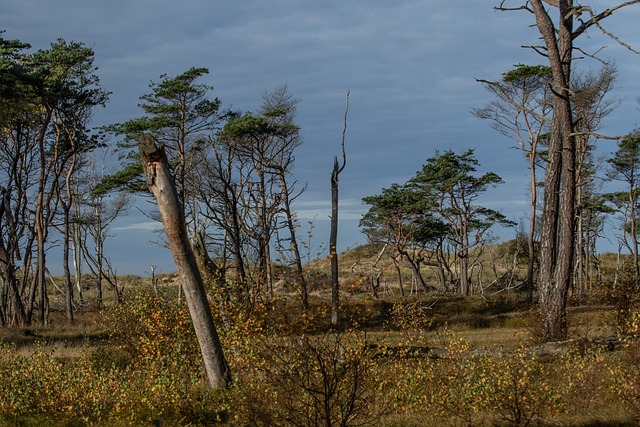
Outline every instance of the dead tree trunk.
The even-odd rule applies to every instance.
[[[220,269],[209,255],[206,248],[204,232],[198,231],[195,236],[193,236],[192,248],[204,280],[209,283],[213,283],[219,280],[220,276],[219,272]]]
[[[142,158],[148,185],[157,202],[162,221],[180,278],[201,351],[208,385],[212,388],[223,388],[230,384],[231,376],[216,329],[203,285],[203,281],[187,234],[185,219],[171,174],[163,147],[158,147],[151,135],[145,134],[139,139],[139,148]]]
[[[334,160],[334,164],[331,176],[331,199],[332,203],[330,237],[330,257],[332,288],[331,294],[332,298],[331,325],[338,328],[339,322],[339,269],[337,247],[338,215],[338,176],[340,171],[337,156]]]
[[[340,167],[336,156],[334,159],[334,164],[331,176],[331,196],[332,206],[331,217],[330,240],[329,244],[331,264],[332,292],[332,304],[331,325],[335,328],[339,326],[339,280],[338,276],[339,270],[337,246],[338,216],[338,206],[339,196],[338,187],[339,175],[346,166],[345,139],[349,101],[349,93],[347,93],[346,100],[346,106],[344,118],[344,123],[342,137],[342,151],[343,163]]]

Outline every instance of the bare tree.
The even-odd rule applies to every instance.
[[[100,307],[103,303],[103,284],[105,280],[113,290],[117,302],[121,291],[117,284],[117,280],[104,250],[110,227],[117,217],[126,213],[131,204],[131,198],[129,194],[121,193],[115,196],[93,195],[85,202],[86,208],[78,220],[81,224],[80,231],[82,243],[81,250],[89,268],[96,279],[96,304]],[[89,235],[93,243],[93,251],[88,247]]]
[[[340,166],[338,161],[338,157],[334,157],[334,164],[331,176],[331,203],[332,203],[329,247],[331,263],[332,299],[331,324],[334,327],[338,327],[340,322],[339,311],[339,268],[337,248],[338,220],[339,196],[339,188],[338,183],[339,179],[339,175],[344,169],[346,165],[345,137],[347,128],[347,118],[349,107],[349,98],[350,92],[347,92],[341,145],[342,151],[342,165]]]
[[[96,297],[95,302],[100,307],[103,303],[103,284],[106,282],[114,292],[115,300],[119,301],[122,289],[118,284],[115,272],[105,252],[105,245],[108,238],[111,225],[120,215],[125,215],[133,202],[132,194],[123,192],[113,195],[100,191],[96,191],[107,174],[106,165],[109,155],[106,145],[100,157],[95,155],[90,159],[85,159],[86,164],[80,178],[83,184],[79,185],[80,201],[77,217],[79,240],[78,246],[84,260],[96,279]]]
[[[221,235],[217,240],[222,250],[220,266],[220,280],[225,281],[228,268],[228,258],[232,258],[237,273],[235,278],[245,289],[246,296],[249,298],[248,281],[243,248],[245,238],[243,233],[245,217],[244,208],[241,202],[241,198],[247,184],[247,162],[238,155],[233,145],[226,144],[224,139],[210,141],[210,149],[197,164],[198,174],[201,178],[196,190],[204,208],[202,215],[219,229]]]
[[[595,240],[602,228],[604,212],[609,211],[597,193],[596,174],[598,167],[593,158],[594,133],[600,130],[603,121],[620,103],[619,99],[608,97],[616,79],[616,68],[610,64],[605,64],[599,72],[592,72],[574,73],[572,85],[575,93],[573,97],[572,106],[574,114],[576,138],[576,233],[575,278],[574,289],[578,296],[582,296],[590,282],[592,259],[596,258],[595,249]]]
[[[514,140],[517,148],[523,152],[527,158],[530,175],[529,190],[531,194],[530,201],[528,240],[528,255],[527,282],[529,303],[533,302],[535,254],[535,246],[538,194],[537,169],[539,140],[548,132],[550,121],[552,93],[548,83],[551,78],[551,72],[550,67],[519,65],[514,69],[503,74],[501,81],[497,82],[482,80],[484,87],[496,98],[483,108],[472,110],[474,115],[479,118],[492,121],[492,127],[502,134]]]
[[[231,383],[231,376],[215,326],[199,269],[188,237],[184,212],[170,170],[167,158],[163,148],[157,146],[153,138],[147,133],[140,138],[139,147],[147,179],[147,184],[156,199],[166,234],[182,284],[203,359],[208,386],[216,389],[225,387]]]

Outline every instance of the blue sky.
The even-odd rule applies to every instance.
[[[149,92],[148,85],[162,74],[176,75],[192,67],[208,67],[211,73],[201,81],[216,87],[212,94],[234,110],[253,111],[260,105],[263,93],[285,84],[299,101],[298,121],[305,141],[296,154],[296,178],[309,187],[296,206],[302,221],[313,220],[312,254],[327,246],[330,205],[330,174],[334,155],[339,155],[346,93],[351,91],[346,144],[348,164],[340,178],[339,250],[365,242],[356,225],[367,208],[360,198],[379,193],[383,187],[407,181],[436,150],[475,148],[482,172],[491,170],[501,175],[506,184],[487,192],[482,202],[517,221],[526,221],[528,172],[524,158],[506,139],[470,113],[471,108],[484,106],[491,98],[475,79],[496,79],[516,63],[539,64],[544,59],[522,46],[540,43],[530,13],[493,11],[498,1],[459,0],[439,1],[325,0],[321,1],[269,0],[228,1],[214,0],[121,0],[99,1],[61,0],[4,0],[0,12],[0,28],[7,31],[2,37],[30,42],[34,48],[46,48],[58,38],[83,43],[96,51],[95,63],[104,88],[112,93],[109,105],[94,115],[94,125],[125,121],[141,115],[137,97]],[[107,249],[119,273],[146,273],[150,262],[163,272],[174,271],[169,251],[149,242],[157,238],[151,230],[156,226],[135,210],[115,224]],[[621,104],[608,119],[602,133],[623,134],[639,125],[640,56],[628,52],[593,28],[580,45],[590,52],[607,45],[600,58],[615,59],[619,73],[615,96],[621,97]],[[640,49],[640,5],[633,5],[605,21],[606,28]],[[612,141],[600,141],[598,151],[605,155],[616,149]],[[613,4],[609,1],[591,1],[598,12]],[[579,68],[595,67],[594,61],[580,61]],[[495,230],[504,238],[512,237],[513,231]]]

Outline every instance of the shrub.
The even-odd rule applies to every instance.
[[[371,375],[373,360],[368,352],[366,342],[354,333],[329,333],[318,336],[287,337],[266,339],[256,343],[259,348],[251,370],[240,372],[239,385],[242,402],[239,407],[244,407],[246,420],[256,425],[335,426],[370,425],[380,417],[385,407],[376,391],[377,387]]]
[[[65,360],[54,356],[54,351],[39,344],[29,356],[21,356],[14,348],[5,346],[0,349],[0,374],[4,380],[0,383],[0,419],[17,425],[33,417],[41,424],[48,420],[71,419],[90,424],[106,421],[134,425],[145,425],[154,420],[164,420],[167,425],[203,425],[218,421],[225,417],[228,401],[225,393],[213,393],[205,388],[199,351],[186,309],[165,302],[153,297],[141,295],[127,301],[108,314],[109,322],[119,327],[113,336],[121,345],[93,350],[85,349],[77,359]]]
[[[491,386],[489,405],[506,424],[514,426],[528,426],[537,418],[560,411],[562,407],[562,394],[550,383],[548,368],[539,357],[528,353],[522,348],[511,354],[502,355],[496,359],[492,366],[488,366]]]
[[[627,410],[634,416],[637,421],[640,421],[640,365],[636,364],[623,363],[615,363],[610,368],[610,377],[612,380],[610,387],[612,394],[616,396],[624,403]]]
[[[389,323],[395,328],[407,331],[425,331],[430,329],[434,322],[433,315],[431,311],[431,307],[427,305],[423,302],[419,301],[401,301],[392,305],[389,315]]]

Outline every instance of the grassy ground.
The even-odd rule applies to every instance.
[[[203,398],[197,352],[184,307],[182,312],[172,302],[176,291],[168,285],[161,291],[166,299],[154,300],[147,284],[144,299],[132,299],[125,308],[108,307],[98,311],[89,306],[76,313],[76,323],[68,326],[57,301],[54,301],[50,328],[1,329],[2,360],[23,368],[3,367],[10,378],[0,392],[5,399],[20,388],[38,388],[38,393],[47,394],[46,380],[80,387],[74,379],[59,375],[59,370],[82,376],[85,383],[95,382],[95,388],[105,379],[123,396],[98,395],[97,391],[81,391],[79,395],[52,388],[52,395],[32,397],[39,403],[36,410],[19,410],[21,401],[5,406],[0,425],[287,425],[287,414],[306,418],[307,425],[325,425],[282,397],[288,393],[309,393],[310,382],[354,389],[359,413],[344,421],[348,425],[429,426],[429,425],[636,425],[637,374],[640,358],[634,356],[635,347],[620,345],[614,351],[598,346],[597,341],[614,333],[614,308],[607,305],[571,306],[571,341],[557,353],[516,356],[537,346],[531,313],[522,294],[513,292],[490,297],[419,296],[374,299],[367,294],[354,295],[344,305],[345,331],[338,334],[328,332],[328,301],[316,295],[311,312],[302,321],[297,301],[285,297],[236,313],[238,317],[220,324],[237,385],[227,394]],[[362,376],[358,379],[345,372],[317,377],[316,371],[326,365],[340,368],[345,363]],[[93,393],[104,414],[93,412],[92,405],[73,401]],[[295,376],[281,366],[301,363],[304,369]],[[29,364],[35,364],[33,371],[46,379],[39,381],[19,377],[29,375]],[[144,389],[157,389],[159,402],[145,395]],[[189,378],[187,386],[175,388],[176,377]],[[71,402],[67,411],[56,409],[56,402]],[[186,372],[176,359],[192,365]],[[300,345],[303,336],[314,337]],[[161,317],[156,324],[147,319]]]
[[[569,341],[545,346],[537,340],[536,311],[526,303],[526,293],[516,288],[492,289],[471,297],[410,292],[410,275],[406,275],[406,297],[401,297],[391,265],[379,265],[385,272],[378,298],[373,297],[369,285],[372,258],[376,259],[377,249],[364,246],[343,257],[342,329],[331,330],[325,259],[310,267],[311,309],[303,314],[294,289],[282,287],[247,306],[222,289],[209,289],[225,351],[234,376],[234,386],[222,392],[209,392],[204,385],[199,353],[186,307],[178,304],[177,286],[169,276],[160,279],[158,289],[152,287],[148,278],[122,277],[126,297],[117,305],[107,289],[104,308],[96,309],[90,285],[84,293],[86,304],[77,307],[74,324],[68,324],[64,314],[64,296],[52,288],[49,327],[0,328],[0,426],[128,426],[145,425],[188,426],[220,425],[231,426],[329,425],[414,426],[494,425],[633,426],[640,422],[640,317],[635,309],[627,314],[629,335],[619,335],[620,314],[610,291],[596,287],[581,302],[571,301]],[[489,272],[483,283],[493,281]]]

